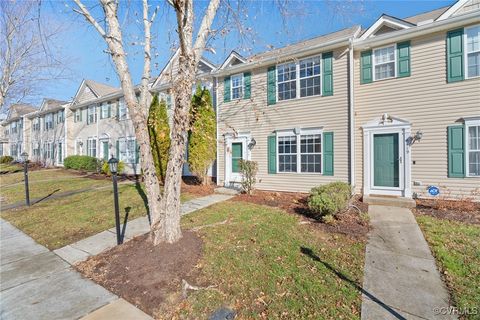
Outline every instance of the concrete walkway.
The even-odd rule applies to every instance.
[[[455,319],[455,316],[438,314],[439,308],[449,307],[449,296],[437,270],[434,259],[419,227],[410,209],[385,206],[369,205],[369,213],[373,229],[370,233],[366,250],[365,269],[362,302],[361,318],[366,320],[389,319]]]
[[[0,219],[0,257],[1,262],[0,275],[1,280],[0,287],[0,319],[4,320],[13,319],[77,319],[90,313],[103,306],[112,303],[120,304],[124,311],[124,317],[114,319],[152,319],[144,313],[93,282],[84,278],[78,273],[70,268],[68,264],[52,252],[39,244],[6,221]],[[115,318],[102,317],[102,319],[113,319]]]
[[[96,255],[115,246],[116,244],[116,228],[112,228],[95,235],[53,251],[59,256],[67,262],[72,265],[85,260],[90,256]],[[185,215],[212,205],[221,202],[225,201],[233,197],[233,195],[215,194],[193,199],[182,204],[182,215]],[[149,222],[147,217],[141,217],[128,222],[121,227],[125,242],[135,237],[149,232],[150,228]]]

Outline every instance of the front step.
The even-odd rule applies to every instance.
[[[416,207],[416,201],[410,198],[400,197],[393,197],[373,195],[364,195],[363,198],[363,202],[368,204],[371,205],[378,205],[398,207],[407,208],[412,208]]]
[[[214,189],[214,192],[218,194],[231,195],[236,195],[240,193],[240,190],[234,188],[220,187],[219,187]]]

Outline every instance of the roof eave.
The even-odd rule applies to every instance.
[[[478,22],[478,11],[444,20],[436,21],[429,24],[419,26],[415,26],[404,30],[396,31],[395,34],[389,33],[372,38],[364,39],[366,40],[355,39],[354,42],[355,49],[368,49],[374,46],[379,46],[398,41],[408,40],[409,39],[426,34],[445,30],[473,23]]]

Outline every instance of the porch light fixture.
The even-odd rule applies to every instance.
[[[119,160],[113,157],[108,160],[109,169],[112,174],[112,175],[116,175],[118,171],[118,164]]]
[[[416,142],[421,140],[423,136],[423,132],[420,130],[418,130],[415,134],[414,136],[410,136],[407,140],[407,144],[410,146],[414,144]]]
[[[256,144],[256,140],[253,138],[252,137],[248,145],[248,149],[250,150],[254,149],[253,148]]]

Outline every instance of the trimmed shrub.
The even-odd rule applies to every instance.
[[[208,184],[208,170],[216,158],[216,117],[215,112],[212,106],[212,98],[208,89],[198,86],[195,94],[192,98],[192,102],[190,111],[191,119],[188,146],[188,159],[189,169],[201,180],[203,184]]]
[[[240,160],[240,170],[242,174],[242,179],[241,183],[242,189],[245,193],[249,195],[253,193],[255,182],[256,184],[256,175],[258,170],[258,166],[257,162],[253,161],[245,160]]]
[[[73,156],[69,156],[64,159],[64,167],[68,169],[91,171],[99,172],[101,161],[98,159],[94,157],[83,155],[75,155]]]
[[[111,176],[111,174],[108,162],[107,161],[103,161],[101,172],[104,174],[108,175],[106,176]],[[123,173],[125,169],[125,165],[123,161],[119,161],[117,170],[118,170],[117,174],[121,174]]]
[[[14,160],[13,157],[9,156],[1,156],[0,159],[0,163],[3,164],[14,162],[12,161]]]
[[[351,196],[351,189],[350,185],[344,182],[335,182],[313,188],[308,199],[308,205],[311,211],[318,217],[329,215],[334,215],[347,208],[348,202]]]
[[[163,99],[159,101],[158,94],[154,95],[154,96],[150,106],[148,120],[148,129],[152,154],[158,179],[164,183],[167,166],[171,141],[169,123],[166,103]]]

